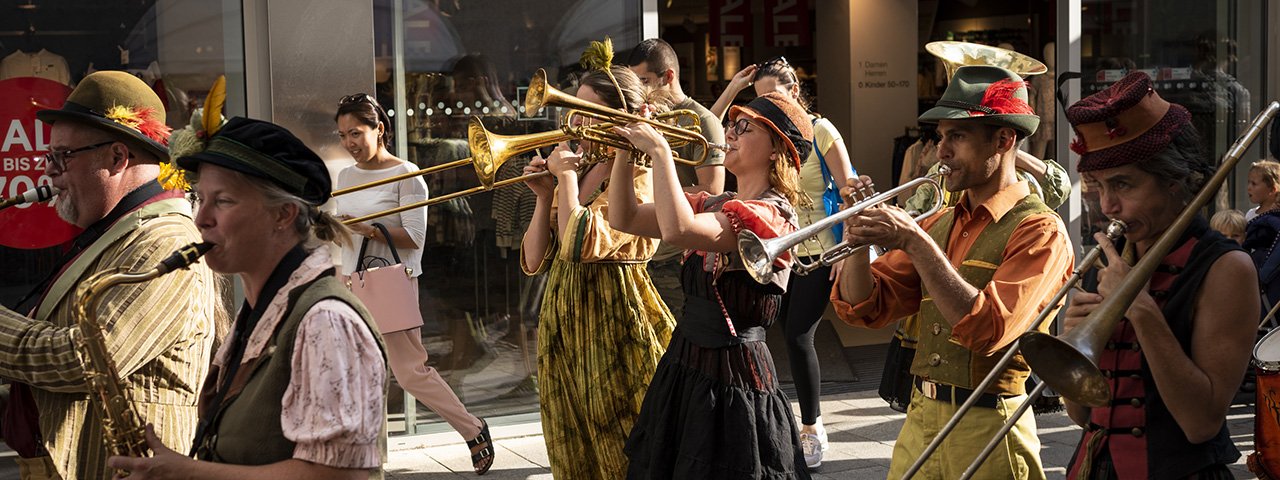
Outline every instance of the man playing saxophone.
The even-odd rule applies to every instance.
[[[37,117],[52,126],[46,172],[61,191],[54,204],[61,218],[84,229],[57,269],[28,295],[31,311],[0,308],[0,377],[16,382],[3,421],[5,441],[19,453],[23,478],[101,479],[110,475],[105,463],[111,446],[104,441],[101,407],[91,403],[84,368],[78,354],[75,305],[83,290],[82,281],[97,272],[114,269],[147,270],[182,246],[201,240],[193,222],[191,206],[180,189],[166,190],[157,179],[168,157],[164,106],[149,86],[126,72],[100,71],[83,79],[60,110],[41,110]],[[215,333],[216,292],[214,274],[206,267],[199,265],[143,283],[122,285],[103,292],[99,308],[88,313],[104,326],[106,347],[134,401],[133,408],[166,439],[190,442],[197,419],[196,403],[201,383],[207,372]]]
[[[1071,274],[1073,257],[1063,222],[1018,178],[1014,167],[1018,142],[1035,131],[1040,121],[1026,101],[1026,84],[1013,72],[994,66],[959,67],[938,105],[920,117],[921,121],[939,123],[939,162],[952,170],[945,182],[947,190],[962,193],[959,203],[917,223],[899,207],[872,208],[849,218],[845,232],[848,241],[894,248],[871,264],[866,254],[848,256],[832,293],[832,303],[841,319],[853,325],[880,329],[905,316],[919,313],[920,338],[911,371],[916,377],[906,420],[895,446],[888,478],[901,478],[963,401],[978,394],[977,408],[971,410],[920,471],[922,479],[956,479],[1026,398],[1024,385],[1030,370],[1019,356],[1005,368],[991,388],[982,392],[971,391],[994,367],[1002,351],[1024,331]],[[1026,414],[1004,438],[1004,445],[977,473],[977,478],[1044,479],[1034,418]],[[868,185],[869,178],[850,179],[845,189],[857,191]]]

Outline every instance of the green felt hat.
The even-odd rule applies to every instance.
[[[941,99],[929,110],[919,117],[920,122],[936,123],[940,120],[970,120],[987,124],[1013,128],[1028,137],[1035,132],[1041,120],[1028,103],[1028,94],[1026,82],[1014,72],[1000,67],[990,66],[964,66],[957,69]]]
[[[131,140],[153,154],[162,161],[168,161],[168,140],[171,129],[166,124],[165,107],[153,89],[141,80],[126,72],[118,71],[99,71],[86,76],[71,93],[61,109],[37,111],[37,118],[48,125],[66,119],[78,121]]]

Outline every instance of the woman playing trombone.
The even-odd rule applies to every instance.
[[[622,478],[628,465],[622,447],[639,411],[641,400],[674,327],[673,319],[654,288],[644,264],[655,253],[657,242],[611,228],[605,217],[611,208],[609,163],[586,162],[584,155],[562,144],[545,159],[535,157],[523,171],[527,174],[550,170],[556,179],[544,177],[527,182],[537,197],[535,211],[521,245],[522,267],[526,274],[549,272],[539,317],[538,344],[539,393],[543,428],[553,475],[559,479]],[[647,101],[639,78],[626,67],[610,66],[607,60],[582,78],[576,97],[607,107],[626,110],[637,108]],[[650,198],[650,175],[642,170],[612,182],[613,189],[637,190],[644,199]],[[583,148],[590,155],[595,146],[583,141]]]

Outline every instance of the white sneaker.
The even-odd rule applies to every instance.
[[[806,466],[810,469],[814,469],[820,466],[822,462],[823,455],[826,445],[818,435],[807,433],[802,433],[799,435]]]

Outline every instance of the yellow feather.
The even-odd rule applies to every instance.
[[[584,68],[590,70],[608,70],[611,65],[614,54],[612,42],[610,38],[606,36],[602,42],[591,41],[588,47],[583,53],[580,59],[580,65]]]
[[[215,134],[222,124],[222,112],[226,98],[226,81],[225,76],[219,76],[206,97],[202,116],[203,122],[203,129],[206,134],[206,139]]]

